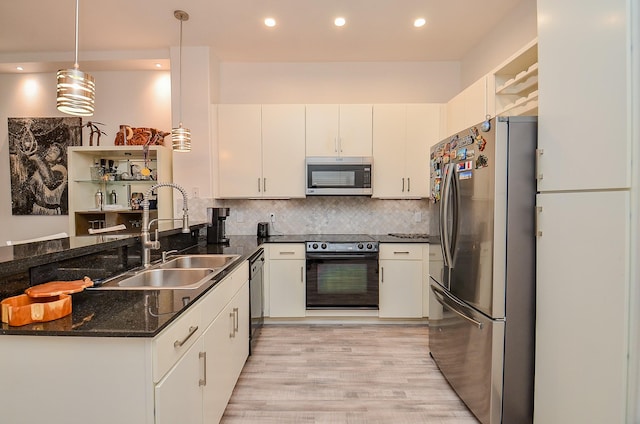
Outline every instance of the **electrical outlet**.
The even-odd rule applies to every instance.
[[[272,223],[275,222],[276,218],[275,217],[275,213],[271,212],[273,213],[270,213],[270,220]]]

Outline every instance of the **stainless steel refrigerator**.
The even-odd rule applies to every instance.
[[[430,275],[429,344],[431,355],[443,374],[460,397],[483,424],[531,423],[533,419],[533,396],[535,317],[535,151],[537,143],[537,119],[533,117],[499,117],[472,127],[444,140],[432,148],[430,157],[432,201],[430,220],[429,271]]]

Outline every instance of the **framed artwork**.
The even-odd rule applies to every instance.
[[[61,117],[59,118],[8,118],[8,137],[11,185],[12,215],[68,215],[67,146],[82,146],[82,120],[78,117]]]

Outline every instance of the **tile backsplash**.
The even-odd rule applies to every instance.
[[[427,233],[429,221],[429,200],[384,200],[353,196],[319,196],[302,199],[280,200],[227,200],[189,199],[190,219],[194,222],[206,221],[206,207],[230,207],[230,215],[225,222],[227,235],[255,235],[257,223],[262,221],[269,222],[270,212],[275,214],[274,223],[270,223],[270,231],[271,235],[286,234],[342,233],[347,234],[363,233],[367,234],[408,233]]]

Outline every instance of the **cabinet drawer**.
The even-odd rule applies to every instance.
[[[152,343],[153,369],[153,381],[158,382],[164,375],[178,360],[200,336],[204,330],[204,326],[201,317],[201,303],[197,303],[189,308],[185,314],[178,319],[161,333],[155,337]]]
[[[230,275],[226,277],[213,288],[201,301],[200,306],[202,313],[202,323],[205,328],[215,319],[241,288],[248,280],[248,261],[246,261],[233,271]]]
[[[279,244],[271,244],[269,247],[269,259],[273,260],[286,259],[305,259],[305,244],[300,243],[292,244]]]
[[[422,248],[423,244],[419,243],[387,243],[383,244],[380,244],[379,259],[383,260],[422,260]]]

